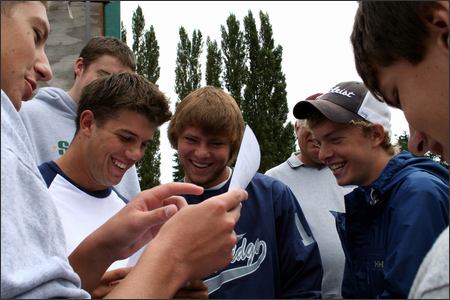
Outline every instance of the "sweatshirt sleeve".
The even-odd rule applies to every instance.
[[[276,222],[277,226],[278,246],[280,261],[281,284],[282,288],[281,294],[278,298],[321,298],[321,285],[323,273],[322,264],[319,252],[318,246],[313,236],[299,204],[291,190],[285,185],[277,181],[274,184],[274,193],[277,218]]]

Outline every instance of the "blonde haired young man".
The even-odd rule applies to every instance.
[[[345,196],[345,213],[335,213],[337,228],[346,258],[342,291],[343,298],[406,298],[420,263],[436,238],[448,224],[448,170],[428,158],[416,157],[405,151],[396,155],[389,138],[390,124],[390,112],[387,105],[374,98],[362,82],[341,82],[315,100],[300,101],[294,108],[294,116],[301,119],[307,119],[307,124],[320,144],[319,157],[332,171],[339,185],[358,185],[359,187]]]

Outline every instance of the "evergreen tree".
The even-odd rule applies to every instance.
[[[282,70],[282,46],[274,46],[273,34],[268,14],[259,13],[261,24],[259,34],[256,27],[256,22],[250,10],[244,21],[245,33],[244,37],[248,61],[249,70],[244,91],[244,97],[241,106],[245,120],[253,130],[260,144],[261,152],[261,161],[259,171],[263,172],[284,161],[295,149],[295,138],[293,125],[286,120],[288,112],[285,75]]]
[[[216,41],[211,41],[208,36],[206,43],[207,47],[206,66],[206,70],[205,74],[206,84],[217,87],[222,88],[222,84],[221,83],[220,78],[222,71],[222,58],[220,49],[219,49]]]
[[[125,43],[126,45],[127,43],[127,32],[125,26],[124,27],[122,20],[120,25],[121,29],[121,31],[120,35],[121,41]]]
[[[233,13],[226,20],[227,27],[221,26],[221,34],[222,40],[221,45],[224,63],[225,66],[223,79],[225,83],[226,88],[236,101],[240,107],[243,97],[242,93],[246,80],[247,69],[246,64],[246,57],[244,35],[240,28],[240,24]]]
[[[141,8],[138,4],[138,6],[132,17],[132,24],[133,42],[132,49],[135,55],[136,59],[136,69],[137,73],[142,75],[145,73],[143,68],[145,67],[145,61],[144,63],[145,58],[143,52],[144,52],[145,44],[144,35],[145,21],[143,13]]]
[[[198,30],[194,30],[192,36],[192,42],[189,38],[184,27],[180,27],[179,34],[180,40],[177,46],[177,54],[175,74],[175,90],[178,96],[178,100],[176,104],[185,97],[192,91],[200,87],[201,77],[202,79],[201,66],[199,60],[202,50],[203,45],[201,32]],[[184,172],[182,168],[177,154],[174,155],[175,169],[173,175],[174,181],[181,181],[184,177]]]
[[[155,32],[153,26],[150,26],[150,30],[144,32],[145,23],[141,8],[138,6],[133,16],[132,22],[133,26],[133,50],[135,54],[137,62],[136,65],[137,73],[143,76],[155,84],[159,78],[160,74],[159,59],[159,46],[157,42]],[[160,147],[160,130],[156,129],[154,134],[152,142],[147,146],[143,158],[136,164],[140,182],[140,186],[142,190],[156,186],[160,184],[160,163],[161,157],[159,149]]]

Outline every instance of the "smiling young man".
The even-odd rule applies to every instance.
[[[91,38],[81,51],[74,64],[74,82],[68,92],[56,87],[44,87],[39,89],[33,100],[23,103],[20,114],[32,142],[36,156],[37,165],[42,163],[60,158],[68,148],[74,136],[76,128],[75,120],[78,106],[83,88],[96,79],[105,76],[122,72],[134,72],[136,67],[134,54],[128,46],[117,38],[100,36]],[[127,199],[131,200],[140,190],[136,168],[133,164],[128,170],[123,178],[115,188]]]
[[[352,190],[352,188],[344,188],[338,185],[332,173],[318,157],[320,147],[309,129],[305,125],[305,120],[296,120],[295,131],[299,148],[299,152],[294,153],[283,163],[269,170],[265,174],[281,181],[290,187],[301,206],[313,234],[319,246],[324,272],[322,283],[322,298],[342,298],[341,289],[345,259],[341,244],[337,233],[334,218],[330,210],[344,212],[344,195]],[[308,96],[307,101],[317,98],[321,93]]]
[[[155,130],[170,118],[171,114],[167,100],[157,87],[140,76],[132,73],[120,73],[112,76],[104,76],[92,82],[84,88],[79,104],[76,120],[76,132],[73,140],[67,151],[57,160],[44,163],[39,168],[52,195],[61,218],[66,238],[67,256],[80,244],[82,240],[122,208],[129,202],[112,187],[119,183],[127,170],[142,158],[147,144],[151,142]],[[127,266],[127,260],[113,263],[109,270]]]
[[[368,88],[383,101],[403,110],[406,118],[415,131],[410,144],[419,154],[429,150],[443,157],[448,163],[449,159],[449,51],[449,1],[361,1],[356,14],[351,39],[354,51],[356,69]],[[421,298],[429,299],[434,298],[449,299],[449,231],[448,226],[441,234],[424,260],[417,274],[410,292],[409,297],[414,299]]]
[[[208,286],[209,298],[317,298],[321,296],[322,267],[318,246],[311,233],[309,226],[297,201],[289,187],[276,179],[257,173],[247,187],[248,199],[242,206],[241,217],[235,228],[238,239],[233,251],[233,259],[227,267],[207,277],[204,281]],[[225,193],[228,189],[233,170],[230,166],[237,155],[244,130],[244,121],[238,106],[231,96],[219,88],[208,86],[193,91],[178,104],[174,115],[169,124],[168,136],[172,146],[176,149],[185,174],[184,181],[202,186],[205,190],[203,194],[198,196],[185,195],[189,204],[203,203],[212,197]]]
[[[428,158],[416,157],[405,151],[396,155],[389,136],[390,126],[390,112],[387,105],[375,99],[361,82],[342,82],[331,88],[329,92],[313,100],[300,101],[294,108],[294,116],[301,119],[307,119],[307,124],[320,144],[319,158],[331,169],[339,185],[358,185],[359,187],[345,196],[345,213],[335,213],[337,227],[346,258],[342,291],[343,298],[406,298],[420,263],[436,238],[448,224],[448,170]]]

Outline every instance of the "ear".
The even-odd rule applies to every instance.
[[[449,40],[449,1],[435,1],[424,13],[424,18],[425,24],[429,32],[432,42],[436,41],[438,46],[445,51],[448,56]]]
[[[85,110],[81,113],[80,118],[80,127],[79,131],[85,135],[87,136],[91,136],[95,124],[95,120],[93,112],[90,110]]]
[[[383,143],[385,139],[386,133],[383,126],[380,124],[373,124],[372,127],[372,132],[371,136],[372,142],[374,147],[377,147]]]
[[[82,57],[78,57],[74,64],[74,73],[75,77],[80,77],[82,72],[84,68],[84,59]]]

